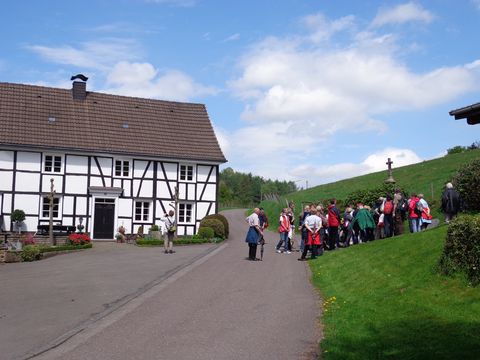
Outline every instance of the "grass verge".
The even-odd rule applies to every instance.
[[[323,299],[323,312],[324,338],[320,345],[323,359],[478,359],[480,355],[480,287],[473,288],[462,278],[447,278],[437,274],[436,269],[443,247],[447,226],[442,226],[422,233],[405,235],[356,246],[326,254],[310,263],[313,276],[313,284],[319,289]]]

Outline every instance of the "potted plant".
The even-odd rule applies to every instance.
[[[19,209],[15,209],[12,214],[11,217],[12,222],[14,222],[18,231],[19,235],[20,234],[23,221],[25,220],[25,213],[24,211]]]
[[[154,224],[154,225],[151,226],[149,230],[149,235],[153,238],[157,239],[161,239],[160,231],[159,230],[159,226]]]

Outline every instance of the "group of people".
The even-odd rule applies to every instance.
[[[300,262],[306,260],[306,256],[310,251],[312,260],[326,251],[379,239],[387,238],[404,233],[404,221],[408,219],[409,231],[413,233],[425,230],[432,222],[429,205],[423,194],[412,193],[408,199],[402,194],[401,189],[396,189],[394,193],[381,197],[371,207],[360,202],[355,205],[348,205],[341,216],[335,199],[331,199],[326,210],[322,204],[311,204],[304,207],[303,212],[299,217],[299,225],[295,227],[294,204],[290,203],[288,207],[283,209],[279,218],[279,240],[275,248],[277,253],[291,254],[293,248],[301,252]],[[259,239],[263,238],[263,231],[268,225],[268,220],[262,208],[256,208],[253,214],[246,219],[250,226],[247,236],[247,241],[250,247],[249,260],[256,260],[256,249]],[[447,224],[461,209],[461,201],[460,196],[451,183],[447,183],[446,188],[442,195],[441,211],[445,214],[445,220]],[[294,237],[295,229],[299,231],[301,235],[297,242]]]

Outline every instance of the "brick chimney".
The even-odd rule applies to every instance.
[[[86,82],[88,79],[87,77],[81,74],[77,74],[79,75],[72,76],[71,79],[73,82],[72,91],[72,95],[74,100],[84,101],[86,98]]]

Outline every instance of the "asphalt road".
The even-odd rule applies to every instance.
[[[248,248],[244,241],[246,229],[243,212],[237,210],[225,212],[230,222],[230,239],[222,246],[152,287],[116,310],[93,322],[67,341],[35,358],[38,359],[130,359],[210,359],[315,359],[318,348],[319,332],[318,321],[319,311],[318,298],[309,281],[310,276],[307,264],[297,261],[298,254],[276,254],[274,248],[277,238],[275,233],[268,234],[264,261],[251,262],[246,260]]]

